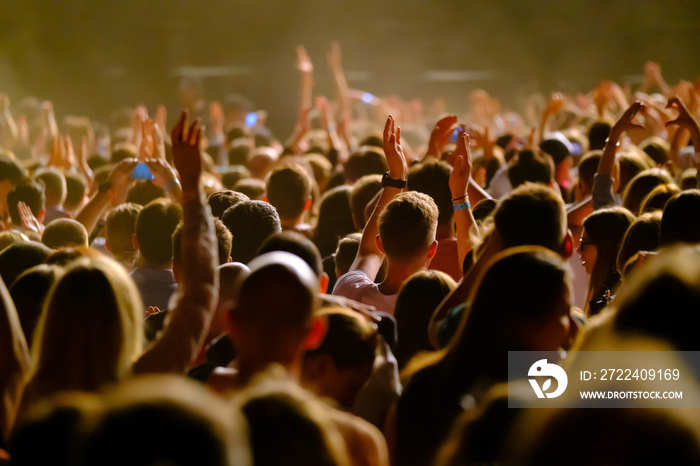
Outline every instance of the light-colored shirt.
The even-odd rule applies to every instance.
[[[332,294],[345,297],[369,305],[374,306],[377,311],[385,312],[394,316],[394,310],[397,294],[390,295],[386,295],[380,292],[376,283],[362,270],[353,270],[340,277],[336,283]]]

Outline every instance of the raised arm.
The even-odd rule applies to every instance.
[[[461,132],[458,140],[456,154],[454,161],[454,167],[449,179],[449,183],[454,211],[454,218],[456,227],[459,265],[463,264],[465,258],[467,254],[472,248],[472,243],[470,237],[470,230],[476,223],[472,213],[467,190],[470,178],[472,165],[469,141],[469,137],[466,132]]]
[[[551,99],[545,108],[542,115],[541,121],[539,127],[539,142],[543,141],[548,129],[548,124],[550,117],[554,115],[560,111],[563,105],[564,99],[563,95],[560,93],[553,93]]]
[[[11,150],[17,142],[19,137],[18,127],[10,111],[10,101],[8,96],[4,94],[0,94],[0,148]]]
[[[640,101],[636,101],[629,107],[611,129],[609,137],[606,142],[602,157],[601,157],[594,180],[592,199],[593,209],[598,209],[614,203],[612,174],[615,165],[616,151],[620,144],[620,140],[624,132],[633,128],[642,128],[642,126],[633,122],[634,116],[644,108],[644,104]]]
[[[375,278],[384,257],[383,253],[379,250],[376,239],[378,232],[378,219],[380,214],[393,197],[400,193],[404,189],[390,186],[385,186],[382,190],[378,201],[363,231],[358,252],[350,270],[363,270],[371,279]],[[395,127],[394,117],[390,115],[387,119],[383,134],[383,146],[389,169],[388,176],[393,180],[406,180],[408,171],[406,159],[400,144],[400,128]]]
[[[183,112],[180,119],[172,132],[173,154],[174,165],[180,175],[182,190],[183,223],[182,236],[182,280],[176,293],[171,302],[170,320],[158,340],[139,359],[134,366],[134,373],[172,372],[185,373],[196,358],[208,331],[218,297],[217,253],[212,217],[200,186],[202,163],[200,150],[201,130],[198,121],[187,127],[187,113]]]
[[[450,137],[456,126],[457,120],[457,116],[446,116],[438,121],[431,132],[427,150],[424,158],[433,157],[437,159],[441,158],[445,146],[449,141]]]
[[[0,406],[0,433],[2,440],[7,441],[9,433],[12,427],[19,405],[26,375],[30,371],[31,360],[25,337],[22,330],[17,312],[7,289],[2,279],[0,279],[0,388],[2,399],[2,406]]]

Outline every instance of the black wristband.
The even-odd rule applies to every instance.
[[[393,187],[398,189],[402,189],[406,188],[407,180],[401,179],[394,179],[389,177],[389,172],[387,172],[383,175],[381,183],[383,187]]]

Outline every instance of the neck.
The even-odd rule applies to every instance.
[[[402,262],[387,260],[387,265],[386,278],[379,285],[379,291],[386,295],[392,295],[398,293],[399,290],[404,281],[413,274],[427,267],[428,263],[425,259],[421,258],[414,261]]]
[[[304,213],[301,214],[301,215],[295,218],[284,219],[280,219],[281,227],[284,229],[289,229],[293,228],[298,225],[302,224],[303,222]]]
[[[282,366],[293,380],[300,381],[301,377],[302,355],[300,351],[295,354],[280,354],[282,355],[262,354],[257,351],[241,351],[236,360],[236,364],[239,380],[242,385],[249,383],[251,379],[268,368],[271,364],[278,364]]]

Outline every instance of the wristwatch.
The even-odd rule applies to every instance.
[[[387,172],[383,175],[381,183],[383,187],[392,187],[400,189],[406,188],[407,180],[403,179],[394,179],[389,176],[389,172]]]

